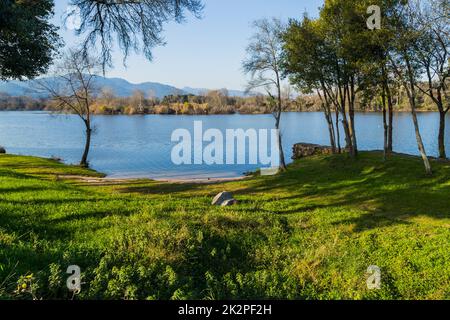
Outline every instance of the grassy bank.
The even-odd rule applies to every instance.
[[[80,265],[84,283],[79,298],[135,299],[206,299],[239,298],[342,299],[450,299],[450,162],[433,162],[435,173],[431,178],[424,175],[422,162],[415,157],[396,156],[384,164],[379,153],[363,153],[357,162],[344,156],[318,157],[302,160],[291,165],[287,173],[273,177],[257,177],[246,180],[212,185],[168,184],[142,180],[123,183],[65,180],[62,176],[71,175],[100,176],[93,172],[43,159],[5,155],[0,156],[0,298],[71,298],[67,292],[65,271],[69,265]],[[222,208],[209,205],[213,196],[223,190],[232,191],[240,202],[236,207]],[[367,289],[365,272],[369,265],[378,265],[382,271],[382,289],[373,291]]]

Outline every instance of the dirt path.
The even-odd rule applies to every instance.
[[[199,179],[154,179],[154,180],[146,178],[128,178],[119,179],[104,177],[106,178],[101,178],[85,176],[69,175],[59,175],[58,178],[64,180],[79,182],[84,183],[91,185],[96,185],[100,186],[105,185],[115,185],[128,184],[137,182],[148,181],[153,181],[162,183],[175,184],[210,184],[228,182],[236,181],[240,181],[249,178],[245,176],[243,177],[229,178],[213,178],[207,179],[203,178]]]

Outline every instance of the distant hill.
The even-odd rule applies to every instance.
[[[189,94],[200,95],[209,91],[211,89],[194,88],[186,87],[181,89],[168,85],[152,82],[147,82],[138,84],[134,84],[120,78],[114,78],[96,77],[96,85],[101,88],[110,88],[117,97],[127,97],[132,95],[135,90],[141,90],[148,96],[153,96],[159,98],[164,98],[165,96],[172,95]],[[37,91],[36,86],[32,85],[32,81],[13,81],[1,82],[0,80],[0,92],[12,96],[31,96],[36,98],[41,97],[46,97],[45,93]],[[243,91],[233,90],[229,90],[229,95],[232,96],[245,97],[246,95]],[[57,78],[47,78],[47,81],[58,81]]]
[[[157,83],[152,82],[148,82],[137,84],[133,84],[123,79],[119,78],[107,78],[99,77],[96,81],[97,86],[104,88],[109,88],[118,96],[123,97],[127,97],[132,95],[134,90],[140,90],[144,92],[147,96],[153,96],[159,98],[163,98],[169,95],[186,94],[181,90],[173,86]]]
[[[10,82],[0,82],[0,93],[4,93],[9,95],[12,96],[25,96],[27,95],[36,96],[36,92],[35,94],[33,89],[32,91],[28,82],[12,81],[8,81]]]
[[[123,79],[117,78],[96,77],[95,84],[100,88],[110,88],[117,97],[127,97],[132,95],[135,90],[142,90],[147,96],[151,95],[160,98],[162,98],[168,95],[183,94],[185,93],[183,91],[175,87],[158,83],[149,82],[138,84],[133,84]],[[27,96],[40,97],[45,96],[45,93],[37,91],[35,85],[33,85],[32,81],[26,81],[22,82],[18,81],[10,81],[6,82],[0,82],[0,93],[5,93],[11,96]],[[58,81],[58,78],[47,78],[46,81]]]
[[[198,95],[203,95],[212,89],[201,88],[197,88],[185,87],[181,89],[189,94]],[[246,94],[244,91],[235,90],[231,90],[227,89],[228,91],[229,96],[238,97],[246,97],[250,96],[250,94]]]

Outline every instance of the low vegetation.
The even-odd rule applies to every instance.
[[[253,177],[242,181],[214,184],[169,184],[145,180],[124,182],[101,180],[98,173],[77,167],[67,166],[51,160],[7,155],[0,156],[0,299],[72,299],[66,288],[66,270],[69,265],[80,265],[83,276],[82,292],[74,299],[243,299],[247,298],[304,299],[450,299],[450,162],[433,161],[434,176],[424,175],[420,158],[397,155],[383,163],[381,153],[360,153],[357,161],[345,155],[321,156],[300,160],[291,165],[286,173],[271,177]],[[378,265],[382,271],[382,290],[367,290],[366,271],[370,265]],[[223,190],[231,191],[240,204],[227,208],[210,206],[212,197]]]

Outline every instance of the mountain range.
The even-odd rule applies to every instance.
[[[139,90],[143,91],[147,96],[151,95],[160,99],[166,96],[171,95],[189,94],[198,95],[209,91],[211,89],[185,87],[181,89],[172,86],[154,82],[149,82],[134,84],[122,78],[109,78],[97,76],[95,80],[95,85],[99,88],[108,88],[112,90],[117,97],[127,97],[132,95],[134,91]],[[35,98],[40,97],[45,97],[46,94],[35,89],[36,85],[33,85],[32,81],[28,80],[29,81],[0,81],[0,92],[12,96],[31,96]],[[230,96],[235,96],[242,97],[247,96],[244,91],[234,90],[228,90]],[[46,81],[60,81],[56,78],[46,78]]]

